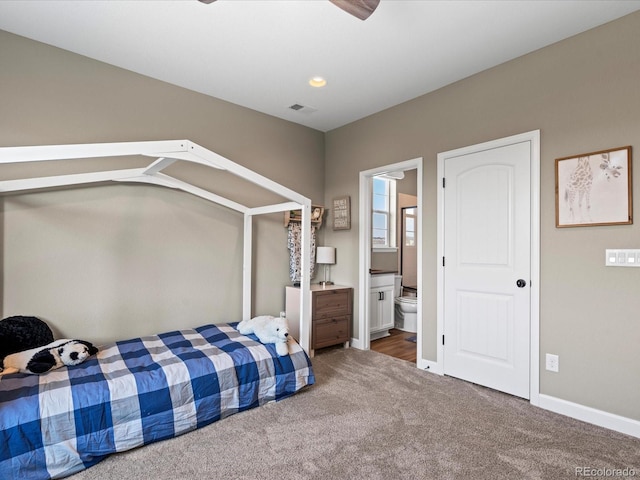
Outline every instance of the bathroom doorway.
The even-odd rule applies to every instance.
[[[388,329],[388,336],[376,339],[371,336],[371,350],[395,357],[416,364],[417,354],[417,314],[415,314],[418,292],[417,287],[417,244],[420,239],[416,230],[418,211],[418,200],[415,194],[417,187],[416,169],[403,172],[405,177],[396,181],[396,242],[397,253],[395,264],[390,266],[397,271],[397,284],[394,294],[394,328]],[[384,266],[377,263],[378,254],[372,253],[372,272]],[[402,302],[397,302],[396,297],[403,298]],[[412,313],[405,312],[408,308]]]
[[[360,173],[359,234],[360,256],[359,309],[358,336],[353,343],[354,348],[371,349],[420,364],[422,348],[422,307],[421,303],[422,269],[420,268],[422,255],[422,242],[417,234],[421,231],[422,220],[421,215],[422,193],[423,178],[422,157],[365,171]],[[403,282],[416,296],[415,307],[415,333],[403,331],[395,328],[394,323],[384,332],[383,339],[371,341],[372,314],[375,326],[377,319],[376,305],[370,300],[380,298],[372,293],[372,276],[379,273],[400,276],[403,269],[403,258],[409,262],[412,255],[415,259],[413,269],[404,267],[409,277]],[[390,178],[400,183],[405,174],[413,183],[412,190],[405,194],[414,199],[408,202],[396,193],[405,193],[402,186],[394,195],[395,203],[394,236],[397,240],[394,245],[386,245],[380,248],[380,235],[375,235],[375,243],[373,230],[379,227],[374,218],[373,191],[374,178]],[[410,243],[410,248],[405,254],[401,248],[404,242]],[[391,315],[395,316],[395,303],[392,297]],[[393,265],[389,264],[389,258],[393,258]],[[377,282],[373,281],[374,289]]]

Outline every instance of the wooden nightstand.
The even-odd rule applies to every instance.
[[[325,287],[318,285],[311,285],[311,351],[311,357],[316,349],[343,343],[348,349],[350,338],[350,330],[353,312],[353,288],[335,285]],[[300,288],[286,286],[286,314],[290,326],[299,324],[300,314]]]

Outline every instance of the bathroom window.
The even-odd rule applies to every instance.
[[[396,184],[395,180],[386,178],[377,177],[373,177],[372,202],[372,246],[374,249],[395,248],[395,234]]]

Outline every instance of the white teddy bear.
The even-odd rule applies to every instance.
[[[276,317],[269,315],[263,315],[242,321],[238,324],[237,329],[242,335],[251,334],[255,334],[261,343],[266,344],[271,343],[275,344],[276,350],[279,356],[283,356],[288,355],[289,351],[288,347],[289,333],[287,319],[283,317]]]

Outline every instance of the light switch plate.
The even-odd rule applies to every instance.
[[[605,266],[631,267],[640,267],[640,249],[606,249],[605,256]]]

